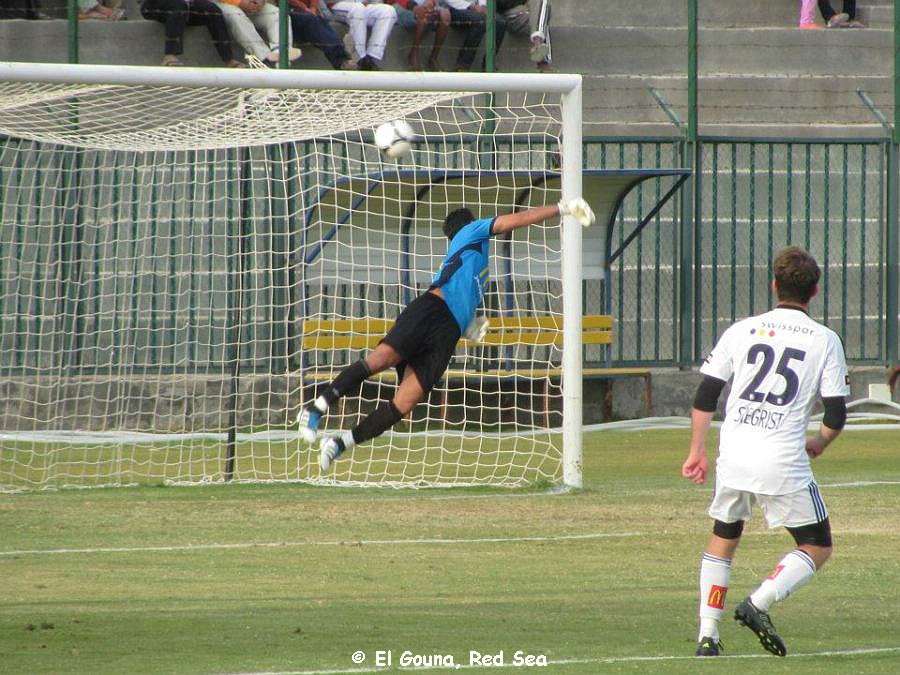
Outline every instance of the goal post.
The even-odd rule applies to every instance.
[[[9,397],[0,423],[0,490],[77,486],[283,480],[333,484],[411,486],[582,484],[582,227],[570,216],[492,243],[492,285],[481,309],[508,333],[492,345],[461,344],[447,377],[415,416],[323,475],[292,422],[299,405],[372,343],[371,327],[383,328],[429,281],[447,246],[439,227],[448,209],[466,204],[484,218],[582,195],[581,76],[571,75],[351,72],[158,68],[0,63],[0,309],[0,382]],[[390,375],[375,379],[331,415],[330,428],[347,428],[394,389]],[[410,156],[388,159],[371,142],[372,129],[384,121],[407,119],[418,135]],[[509,329],[515,320],[533,322],[537,329]]]

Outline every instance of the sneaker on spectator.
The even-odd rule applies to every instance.
[[[372,57],[367,55],[358,61],[358,66],[359,70],[374,71],[382,70],[381,69],[376,60]]]
[[[813,22],[803,23],[799,24],[799,29],[804,30],[814,30],[825,29],[825,25]]]
[[[279,63],[280,52],[278,47],[275,47],[267,54],[264,60],[276,65]],[[302,50],[296,47],[288,47],[288,61],[292,63],[302,56]]]
[[[546,61],[549,55],[549,47],[543,39],[539,37],[532,37],[531,46],[529,52],[529,57],[531,61],[538,63]]]
[[[867,28],[867,25],[860,21],[856,19],[851,19],[846,25],[846,27],[851,28]]]
[[[348,33],[344,35],[342,42],[346,53],[348,54],[351,61],[356,62],[360,61],[360,55],[356,52],[355,43],[351,34]]]
[[[849,24],[850,16],[846,13],[838,13],[833,16],[828,20],[827,24],[828,28],[836,28],[845,27]]]
[[[79,13],[78,18],[81,20],[92,20],[90,19],[113,21],[119,21],[125,19],[125,10],[121,8],[106,7],[105,5],[99,3],[92,8],[86,11]]]
[[[176,55],[168,54],[164,56],[164,57],[161,63],[162,66],[171,66],[176,67],[185,65]]]

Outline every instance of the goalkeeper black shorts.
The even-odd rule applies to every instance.
[[[398,381],[402,381],[407,365],[411,367],[426,394],[438,383],[448,366],[461,335],[459,327],[452,313],[443,299],[430,292],[426,292],[414,300],[401,312],[394,325],[382,341],[395,349],[403,359],[397,366]]]

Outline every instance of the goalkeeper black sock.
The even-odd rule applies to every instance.
[[[381,404],[357,425],[352,431],[352,437],[356,444],[364,442],[378,436],[402,419],[402,415],[391,400]]]
[[[326,408],[335,402],[339,397],[355,392],[363,382],[372,374],[365,360],[359,360],[344,369],[335,379],[320,395],[316,402],[316,407],[325,412],[319,404],[323,402]]]

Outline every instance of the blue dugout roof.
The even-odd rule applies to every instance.
[[[483,205],[488,205],[499,214],[540,204],[552,204],[560,199],[560,174],[555,172],[521,171],[438,171],[392,170],[357,176],[343,176],[322,188],[317,198],[307,209],[304,221],[304,233],[316,219],[337,224],[318,242],[303,242],[302,259],[308,263],[314,261],[328,241],[334,238],[341,226],[352,218],[354,213],[366,212],[387,214],[402,221],[402,233],[408,233],[417,213],[439,207],[438,218],[455,208],[468,205],[479,218],[496,214],[478,213]],[[690,169],[621,169],[617,170],[588,170],[583,172],[582,194],[594,210],[605,241],[603,267],[608,267],[675,193],[691,174]],[[673,182],[655,205],[616,250],[612,250],[612,228],[622,203],[631,190],[644,181],[671,176]]]

